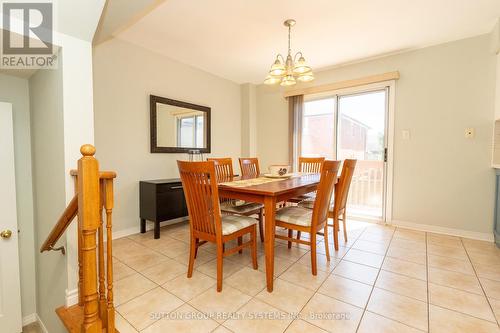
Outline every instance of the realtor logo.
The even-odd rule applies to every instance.
[[[53,54],[53,4],[49,2],[28,3],[10,2],[3,2],[2,7],[3,22],[2,25],[2,55],[0,67],[7,68],[29,69],[44,68],[54,68],[56,58]]]

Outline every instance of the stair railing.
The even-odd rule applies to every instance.
[[[55,245],[76,215],[78,218],[78,261],[79,265],[78,304],[70,307],[60,307],[56,311],[66,327],[71,332],[88,333],[115,332],[115,311],[113,301],[113,268],[112,245],[112,212],[114,203],[113,184],[116,173],[108,171],[99,172],[98,161],[94,158],[95,148],[91,145],[83,145],[80,150],[82,156],[79,160],[77,170],[73,170],[69,173],[75,178],[75,195],[59,219],[41,248],[41,252],[55,250]]]

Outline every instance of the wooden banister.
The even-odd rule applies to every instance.
[[[112,171],[103,171],[99,172],[99,178],[102,179],[113,179],[117,177],[116,172]],[[78,176],[78,170],[74,169],[73,169],[71,170],[70,171],[70,175],[73,176]]]
[[[112,239],[113,182],[117,174],[112,171],[99,171],[98,161],[94,158],[95,148],[91,145],[83,145],[80,150],[82,156],[78,161],[78,169],[70,171],[70,175],[74,176],[76,194],[69,204],[41,248],[41,252],[51,250],[74,218],[78,215],[78,280],[79,291],[78,304],[68,307],[61,306],[56,311],[68,331],[74,333],[116,333],[113,299],[113,272]]]
[[[78,197],[79,196],[75,195],[59,219],[40,249],[40,252],[48,251],[54,249],[54,246],[70,224],[77,214],[78,210]],[[64,249],[63,252],[64,255]]]

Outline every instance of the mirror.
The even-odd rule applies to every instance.
[[[161,97],[150,95],[151,147],[151,153],[186,153],[191,150],[198,150],[202,153],[210,153],[210,113],[211,109],[207,107]]]

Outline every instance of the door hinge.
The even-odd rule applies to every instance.
[[[386,148],[384,148],[384,162],[387,162],[388,154],[388,149]]]

